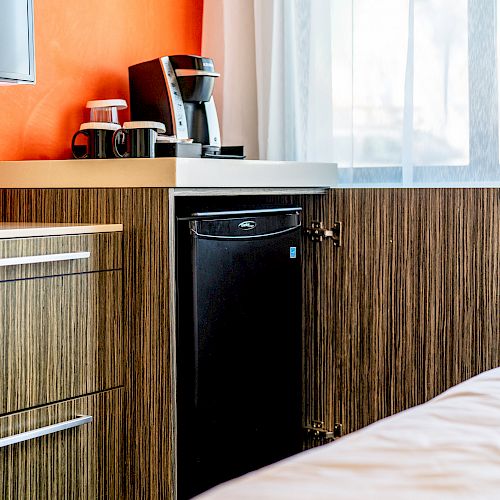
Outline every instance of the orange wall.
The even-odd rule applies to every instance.
[[[201,40],[203,0],[35,0],[36,86],[0,86],[0,160],[45,159],[62,159],[71,157],[70,142],[73,134],[87,117],[84,107],[87,99],[128,98],[128,65],[164,55],[179,53],[200,53]],[[128,112],[120,112],[121,122],[128,120]]]

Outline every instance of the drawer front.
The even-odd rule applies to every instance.
[[[109,391],[0,418],[0,446],[6,443],[1,438],[10,437],[12,442],[27,437],[19,434],[37,430],[44,435],[13,444],[0,447],[0,499],[57,499],[76,498],[80,499],[113,498],[123,498],[123,431],[122,427],[123,389]],[[65,424],[81,415],[93,417],[91,422],[64,429]],[[54,426],[50,430],[55,432],[48,434],[47,426]]]
[[[0,283],[0,302],[2,309],[0,320],[0,415],[112,388],[122,385],[122,345],[121,322],[122,284],[121,270],[14,281]]]
[[[120,269],[122,265],[122,233],[116,232],[114,233],[104,233],[46,237],[10,239],[0,240],[0,281],[78,273],[105,270]]]

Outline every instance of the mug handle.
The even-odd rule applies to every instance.
[[[79,134],[84,134],[87,138],[89,135],[88,130],[79,130],[73,135],[71,147],[73,156],[76,159],[84,159],[88,158],[88,146],[87,146],[85,154],[81,156],[77,156],[75,152],[75,141]]]
[[[119,137],[120,136],[118,135],[123,136],[124,140],[122,140],[121,144],[124,144],[126,136],[127,136],[127,130],[122,128],[120,128],[113,133],[112,141],[113,147],[113,152],[116,157],[121,158],[126,158],[130,156],[129,152],[125,152],[122,156],[118,150],[117,145],[117,141]]]

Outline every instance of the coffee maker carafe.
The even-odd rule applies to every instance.
[[[190,55],[166,56],[129,67],[131,120],[145,120],[165,123],[167,135],[175,136],[179,140],[191,139],[196,143],[202,143],[203,157],[225,157],[221,147],[220,129],[214,100],[212,95],[216,78],[220,76],[214,69],[214,62],[208,58]]]

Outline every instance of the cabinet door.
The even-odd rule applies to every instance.
[[[308,197],[305,206],[305,223],[321,219],[328,228],[336,221],[343,222],[343,246],[336,249],[328,239],[321,243],[306,242],[304,246],[305,320],[305,421],[321,420],[329,430],[337,422],[342,424],[344,433],[351,432],[382,418],[426,401],[452,386],[476,374],[500,365],[499,305],[500,275],[498,265],[500,257],[500,198],[496,189],[334,189],[325,196]]]
[[[92,422],[20,442],[0,447],[0,497],[5,500],[30,499],[68,499],[123,498],[122,411],[123,389],[117,389],[90,396],[14,414],[0,418],[0,446],[5,443],[1,439],[50,426],[60,424],[64,427],[65,423],[83,415],[92,417]]]
[[[412,387],[412,377],[417,377],[414,342],[410,334],[402,350],[403,334],[394,331],[394,317],[400,311],[395,301],[396,285],[401,285],[401,269],[397,266],[406,258],[395,254],[398,209],[393,190],[337,190],[329,190],[327,195],[308,198],[305,211],[306,225],[312,220],[323,221],[326,228],[331,228],[336,221],[342,222],[342,247],[336,247],[327,239],[320,243],[307,240],[304,246],[304,264],[305,405],[306,426],[313,421],[322,421],[327,430],[333,431],[335,424],[342,425],[342,434],[346,434],[393,413],[396,396],[392,391],[399,385],[394,383],[395,371],[395,356],[399,356],[398,369],[403,376],[408,378],[405,388]],[[402,386],[399,392],[409,406],[415,391],[406,392]]]
[[[332,432],[336,423],[341,423],[338,393],[338,366],[336,362],[340,346],[339,337],[336,333],[336,318],[337,306],[334,295],[335,291],[334,282],[337,272],[341,249],[334,247],[331,241],[314,242],[304,235],[303,244],[303,398],[304,403],[303,420],[304,427],[309,428],[316,426]],[[314,221],[322,221],[329,229],[335,220],[330,195],[305,196],[301,202],[303,207],[303,223],[306,228]],[[307,447],[325,443],[321,437],[305,441]]]

